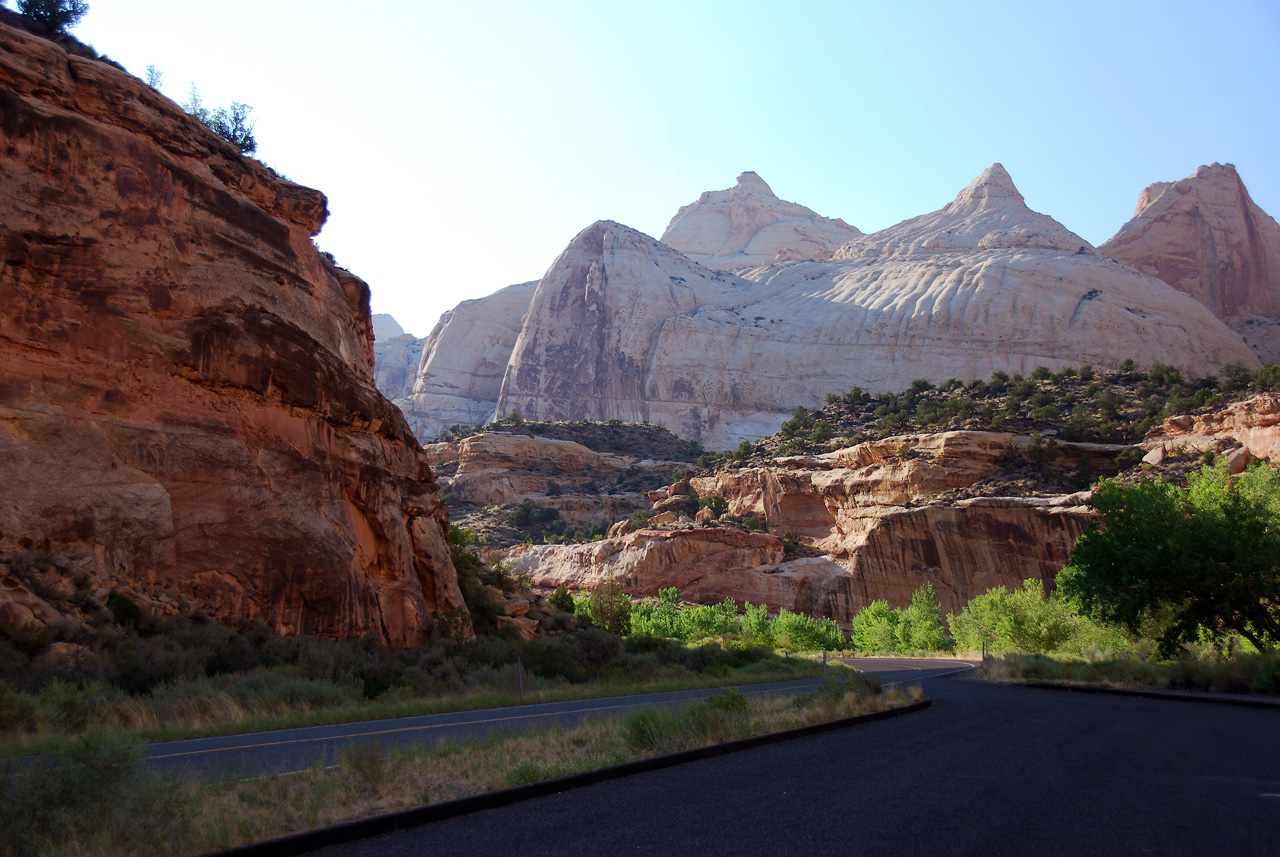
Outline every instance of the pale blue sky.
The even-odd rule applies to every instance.
[[[318,243],[371,284],[374,312],[389,312],[420,337],[455,302],[541,275],[576,232],[598,219],[618,220],[658,237],[677,208],[707,190],[729,187],[741,170],[757,170],[779,195],[869,232],[941,207],[993,161],[1005,164],[1030,205],[1098,245],[1126,221],[1143,186],[1179,179],[1212,160],[1235,163],[1259,206],[1280,216],[1280,3],[1270,0],[1215,2],[982,3],[728,2],[350,2],[90,0],[91,10],[75,33],[140,76],[151,62],[164,74],[163,92],[181,102],[194,81],[210,107],[238,100],[254,105],[261,160],[330,196],[331,217]]]

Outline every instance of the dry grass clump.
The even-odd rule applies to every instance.
[[[172,780],[140,771],[136,751],[124,745],[86,751],[79,760],[65,760],[11,776],[0,791],[0,854],[190,854],[251,842],[358,818],[392,812],[605,767],[662,754],[904,705],[921,697],[920,689],[882,691],[876,678],[856,675],[829,680],[818,690],[796,697],[774,696],[750,700],[732,688],[680,707],[639,709],[623,716],[585,720],[569,729],[558,726],[478,740],[387,752],[373,742],[353,745],[331,769],[318,766],[300,773],[204,783]]]

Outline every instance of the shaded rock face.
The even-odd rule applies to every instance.
[[[374,378],[377,388],[386,398],[399,402],[411,394],[417,375],[425,340],[405,334],[384,338],[374,337]]]
[[[1280,225],[1255,204],[1233,165],[1217,163],[1199,168],[1194,175],[1173,183],[1156,182],[1140,193],[1134,215],[1099,251],[1157,278],[1197,300],[1244,337],[1263,361],[1274,362],[1280,349]]]
[[[426,340],[412,389],[396,402],[405,413],[416,436],[424,442],[437,438],[450,424],[478,425],[494,418],[504,374],[538,282],[534,281],[510,286],[483,298],[465,301],[442,316]]]
[[[1051,219],[1028,209],[1003,168],[995,164],[941,210],[855,240],[838,250],[832,261],[786,263],[733,274],[713,272],[647,236],[616,223],[600,222],[580,233],[538,284],[506,367],[496,409],[534,419],[649,421],[717,450],[773,433],[797,404],[812,406],[855,385],[872,392],[905,389],[914,379],[987,378],[994,370],[1028,373],[1041,364],[1053,369],[1084,364],[1113,368],[1129,357],[1141,365],[1169,362],[1193,377],[1214,373],[1225,362],[1259,363],[1243,340],[1199,304],[1156,279],[1096,254],[1088,244]]]
[[[735,270],[792,261],[828,259],[837,248],[863,234],[842,220],[826,218],[803,206],[778,199],[767,183],[755,173],[748,171],[739,176],[734,188],[703,193],[697,201],[680,209],[661,237],[661,241],[706,267],[718,270]]]
[[[932,581],[945,611],[957,612],[971,598],[995,586],[1017,587],[1032,577],[1052,583],[1090,519],[1086,493],[1045,497],[984,497],[949,501],[938,499],[940,493],[971,485],[999,471],[1005,462],[1027,451],[1028,438],[990,432],[950,432],[889,438],[814,457],[779,459],[772,466],[729,470],[689,481],[696,494],[725,496],[732,514],[761,516],[772,533],[787,533],[816,555],[784,560],[781,542],[773,536],[720,527],[637,533],[586,545],[528,546],[516,550],[514,562],[538,585],[590,588],[612,575],[637,595],[655,595],[660,588],[677,585],[691,601],[717,601],[728,598],[830,617],[847,624],[858,611],[877,598],[904,607],[922,583]],[[1078,459],[1084,452],[1107,473],[1121,446],[1063,443],[1063,454]]]
[[[634,466],[672,470],[679,465],[673,462],[642,461],[632,456],[598,453],[576,442],[503,432],[488,432],[463,439],[459,444],[434,444],[428,452],[436,461],[457,461],[457,468],[449,482],[461,502],[478,506],[506,505],[532,499],[539,507],[556,508],[565,522],[573,527],[588,527],[617,520],[651,505],[647,494],[636,491],[618,491],[609,487],[620,473]],[[549,484],[554,481],[561,491],[553,497],[549,492]]]
[[[104,587],[182,598],[224,620],[261,619],[282,633],[348,636],[371,632],[393,644],[415,644],[434,626],[465,637],[472,631],[443,535],[449,522],[431,471],[401,414],[373,386],[369,291],[362,281],[322,259],[311,241],[327,215],[324,195],[281,179],[216,136],[166,98],[123,72],[0,24],[0,207],[0,361],[0,485],[0,551],[33,547],[61,555]]]

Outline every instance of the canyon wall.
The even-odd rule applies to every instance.
[[[0,302],[0,485],[0,551],[43,550],[63,558],[105,588],[122,590],[155,610],[180,598],[225,620],[261,619],[283,634],[374,635],[392,644],[416,644],[433,628],[464,637],[472,632],[445,541],[448,517],[430,468],[402,414],[375,389],[368,287],[321,255],[311,241],[328,215],[323,194],[289,182],[239,152],[159,93],[126,73],[0,23]]]

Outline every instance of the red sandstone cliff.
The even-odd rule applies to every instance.
[[[0,363],[0,553],[34,546],[64,556],[102,584],[145,596],[178,595],[224,619],[262,618],[281,632],[345,636],[372,632],[393,644],[414,644],[437,623],[464,637],[472,631],[444,539],[448,521],[433,475],[402,414],[374,388],[368,287],[323,259],[311,241],[328,215],[323,194],[282,179],[239,153],[162,95],[110,65],[66,54],[58,45],[0,24]]]

